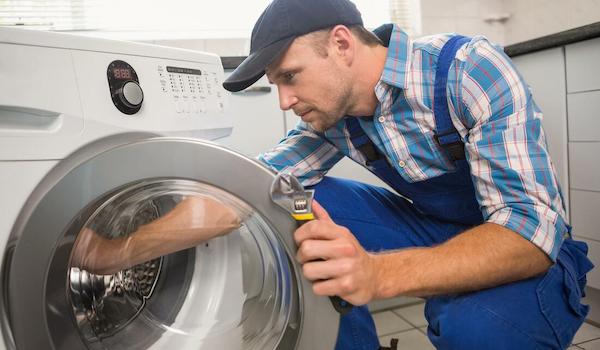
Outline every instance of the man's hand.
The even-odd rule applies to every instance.
[[[299,248],[296,257],[297,261],[303,265],[303,275],[309,280],[313,282],[313,290],[316,295],[331,296],[336,295],[355,305],[363,305],[369,302],[376,296],[376,271],[373,256],[365,251],[353,235],[347,228],[337,225],[329,216],[325,209],[320,206],[317,202],[313,200],[313,209],[316,219],[305,224],[296,230],[294,237]]]

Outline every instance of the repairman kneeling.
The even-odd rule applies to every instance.
[[[559,349],[568,347],[589,309],[580,303],[586,273],[592,268],[585,243],[572,240],[558,183],[545,140],[541,114],[527,86],[502,49],[480,36],[436,35],[413,40],[397,25],[385,25],[372,32],[366,30],[356,6],[348,0],[274,0],[257,20],[252,34],[250,55],[223,84],[230,92],[245,89],[265,74],[277,86],[281,109],[295,112],[302,119],[278,145],[258,158],[277,171],[289,172],[316,190],[315,212],[317,219],[302,226],[294,233],[304,276],[312,281],[315,294],[340,297],[358,306],[377,299],[404,296],[425,296],[429,338],[437,349]],[[366,306],[342,316],[336,350],[375,349],[379,347],[375,327]],[[385,189],[323,175],[345,156],[368,168],[402,196]]]

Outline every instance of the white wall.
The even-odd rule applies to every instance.
[[[600,0],[467,0],[456,2],[444,0],[421,0],[422,14],[422,26],[424,35],[446,32],[455,32],[468,35],[483,34],[493,41],[503,45],[508,45],[528,40],[574,28],[600,21]]]
[[[600,0],[495,0],[466,0],[455,2],[444,0],[421,0],[421,35],[427,35],[448,32],[453,32],[469,35],[485,34],[491,41],[504,45],[509,45],[600,21]],[[247,55],[249,51],[249,38],[240,38],[226,39],[205,39],[156,40],[147,42],[158,44],[213,52],[223,56],[240,56]],[[387,3],[370,3],[361,0],[356,3],[369,20],[370,27],[387,20],[381,11],[389,9]]]
[[[247,38],[230,38],[228,39],[177,39],[155,40],[148,40],[143,42],[161,45],[208,52],[217,54],[221,56],[245,56],[249,54],[250,40]]]
[[[506,8],[511,14],[511,18],[506,24],[506,40],[507,44],[515,43],[582,26],[588,24],[600,21],[600,0],[528,0],[524,1],[520,0],[504,0]]]
[[[483,34],[493,41],[502,44],[505,42],[504,33],[504,24],[497,22],[489,22],[484,19],[501,16],[505,13],[504,0],[468,0],[460,1],[436,0],[421,0],[422,24],[422,34],[427,35],[441,33],[452,32],[469,35]]]

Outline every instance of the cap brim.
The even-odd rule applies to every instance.
[[[250,86],[261,78],[265,73],[266,67],[276,58],[288,48],[295,38],[293,37],[280,40],[253,53],[246,58],[223,83],[223,87],[228,91],[235,92],[243,90]]]

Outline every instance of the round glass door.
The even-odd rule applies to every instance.
[[[21,349],[194,349],[327,350],[334,347],[339,319],[328,298],[313,295],[309,281],[302,278],[300,267],[293,260],[297,250],[292,237],[296,224],[287,213],[270,200],[269,191],[275,177],[273,172],[251,159],[208,142],[190,139],[150,137],[144,134],[123,134],[97,141],[79,149],[49,172],[29,197],[13,228],[4,253],[0,321],[5,333],[13,336],[15,347]]]
[[[263,219],[246,203],[222,190],[196,181],[159,179],[127,185],[106,196],[84,214],[88,218],[77,236],[67,277],[73,314],[82,337],[90,349],[229,349],[259,350],[276,348],[292,315],[294,283],[287,255],[276,235]]]

